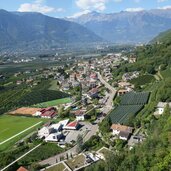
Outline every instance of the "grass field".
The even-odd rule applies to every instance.
[[[171,77],[171,69],[169,67],[169,69],[162,71],[161,72],[162,77],[163,75],[163,78],[167,78]]]
[[[66,163],[72,170],[79,168],[83,166],[84,166],[86,159],[84,155],[82,154],[81,154],[77,156],[72,159],[67,160]]]
[[[63,170],[68,171],[63,163],[60,163],[52,167],[45,170],[46,171],[65,171]]]
[[[15,135],[32,126],[36,124],[42,120],[40,119],[34,118],[22,117],[6,115],[2,115],[1,117],[0,115],[0,143],[1,143],[11,137]],[[21,134],[18,136],[1,145],[0,144],[0,149],[1,149],[7,145],[11,144],[11,142],[15,143],[16,142],[20,139],[17,138],[20,138],[25,135],[28,134],[36,128],[37,127],[30,129],[22,134]]]
[[[52,80],[50,84],[51,86],[50,85],[49,90],[59,90],[59,86],[57,84],[57,80]]]
[[[143,75],[139,77],[131,80],[130,82],[135,85],[138,86],[139,86],[151,83],[151,82],[155,81],[155,79],[153,75]]]
[[[39,108],[44,107],[44,108],[47,107],[56,106],[60,104],[62,104],[71,103],[71,99],[69,98],[61,98],[63,99],[59,99],[45,102],[34,105],[34,107],[41,107]]]

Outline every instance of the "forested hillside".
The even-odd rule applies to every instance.
[[[145,90],[151,91],[151,95],[149,104],[138,114],[136,118],[132,119],[131,124],[136,128],[141,128],[147,137],[145,141],[142,144],[138,145],[131,150],[129,150],[127,146],[123,146],[116,149],[114,148],[111,153],[106,156],[106,162],[102,161],[84,170],[88,171],[92,170],[97,171],[121,171],[125,170],[132,171],[171,171],[171,119],[170,110],[167,106],[163,115],[159,117],[155,117],[153,114],[159,101],[167,102],[171,102],[171,38],[170,41],[165,41],[161,44],[153,44],[140,47],[137,47],[133,53],[137,56],[137,62],[133,64],[126,64],[119,68],[115,74],[116,76],[122,73],[132,71],[139,71],[144,74],[148,74],[154,76],[156,80],[152,82],[145,87],[141,86],[135,88],[140,91]],[[167,36],[171,37],[171,33],[166,32]],[[105,123],[99,126],[103,129],[102,127]]]

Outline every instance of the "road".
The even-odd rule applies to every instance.
[[[100,82],[104,84],[106,88],[110,90],[109,97],[103,109],[104,114],[105,113],[109,113],[113,106],[113,100],[117,92],[111,85],[104,80],[100,74],[101,73],[96,73],[98,74],[98,78],[100,81]],[[77,154],[76,148],[77,150],[76,144],[75,146],[68,150],[55,156],[49,158],[38,163],[41,165],[45,165],[47,164],[52,165],[60,161],[61,156],[62,158],[67,156],[68,154],[70,157],[71,153],[73,155]],[[99,128],[98,125],[99,124],[94,124],[96,125],[91,125],[90,131],[84,136],[86,137],[83,137],[83,141],[85,142],[89,140],[93,135],[97,135],[95,134],[97,133]],[[102,117],[98,119],[94,122],[98,123],[101,122],[104,118],[105,117]]]
[[[103,112],[107,114],[107,112],[108,114],[111,109],[112,111],[113,104],[113,100],[116,95],[117,91],[116,89],[115,91],[115,88],[111,86],[108,82],[104,80],[102,76],[101,76],[99,72],[97,72],[98,78],[102,84],[104,84],[105,87],[110,90],[109,98],[108,99],[104,108],[103,107]]]
[[[77,154],[77,147],[75,144],[75,146],[68,150],[62,153],[56,155],[40,162],[38,163],[41,165],[45,165],[47,164],[52,165],[58,162],[59,162],[61,157],[63,158],[64,156],[64,158],[68,155],[69,157],[72,153],[72,156]],[[97,124],[95,125],[91,125],[91,126],[90,130],[92,130],[88,132],[84,138],[83,136],[83,141],[85,142],[90,139],[93,135],[96,135],[96,133],[98,130],[98,126]]]
[[[2,169],[1,171],[5,171],[6,170],[15,163],[19,161],[19,160],[23,158],[30,153],[36,149],[40,146],[42,145],[40,144],[38,145],[23,155],[18,158],[14,161]]]

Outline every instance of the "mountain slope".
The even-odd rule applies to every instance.
[[[60,47],[66,44],[85,42],[84,43],[101,41],[102,39],[91,31],[84,27],[78,24],[60,19],[49,17],[39,13],[16,13],[8,12],[4,10],[0,10],[0,49],[37,49],[49,49],[55,47]]]
[[[171,29],[170,29],[166,31],[161,33],[150,42],[152,43],[161,42],[161,43],[165,42],[166,43],[171,43]]]
[[[104,37],[102,38],[116,43],[136,43],[140,42],[142,43],[150,41],[150,40],[156,36],[161,32],[167,30],[171,28],[171,9],[169,10],[161,10],[157,9],[159,10],[142,11],[138,12],[129,12],[123,11],[119,13],[105,14],[94,12],[82,15],[82,16],[75,18],[71,18],[68,20],[76,22],[83,25],[84,26],[93,31],[98,35]]]

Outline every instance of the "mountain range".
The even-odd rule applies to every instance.
[[[122,11],[118,13],[104,14],[96,12],[92,12],[82,15],[78,17],[68,18],[69,21],[72,21],[80,24],[84,26],[95,33],[99,36],[100,36],[105,40],[112,42],[119,43],[147,43],[161,32],[165,31],[171,28],[171,9],[155,9],[153,10],[133,12]]]
[[[49,17],[39,13],[29,13],[9,12],[4,10],[0,10],[0,50],[36,50],[51,49],[55,47],[61,47],[65,45],[83,42],[87,43],[101,41],[102,39],[91,31],[84,27],[76,23],[75,23],[61,19]]]
[[[96,12],[92,12],[82,15],[78,17],[70,18],[66,18],[60,19],[47,16],[40,13],[20,12],[9,12],[4,10],[0,10],[0,51],[24,52],[49,50],[59,48],[72,46],[83,45],[94,43],[104,42],[120,44],[125,44],[129,43],[133,44],[138,43],[147,43],[160,33],[167,30],[171,28],[171,9],[164,10],[160,9],[155,9],[155,10],[132,12],[123,11],[118,13],[105,14]]]

